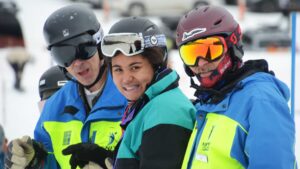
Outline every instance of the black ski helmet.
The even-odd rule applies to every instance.
[[[158,27],[158,26],[148,19],[143,17],[139,17],[133,16],[135,17],[131,17],[125,18],[114,24],[110,29],[108,34],[119,33],[135,33],[140,34],[140,33],[144,36],[150,36],[163,34],[161,30]],[[167,54],[167,45],[166,43],[164,47],[161,47],[163,54],[162,52],[162,57],[164,58],[160,58],[161,62],[162,63],[158,63],[159,65],[160,66],[164,66],[164,68],[167,64],[168,57]],[[151,59],[149,57],[149,59],[151,63]]]
[[[100,59],[103,58],[100,47],[100,43],[103,37],[103,30],[100,24],[95,15],[91,9],[85,6],[76,4],[77,5],[70,5],[59,9],[53,12],[47,19],[44,25],[43,31],[47,44],[48,49],[50,50],[52,46],[59,44],[71,39],[76,39],[75,46],[86,42],[86,35],[90,35],[97,46],[98,51]],[[100,69],[97,77],[94,82],[89,85],[83,85],[84,87],[89,88],[93,86],[100,80],[102,76],[105,71],[106,66],[103,64]]]
[[[243,54],[242,41],[242,35],[239,24],[237,22],[233,17],[230,12],[223,7],[217,6],[201,6],[203,7],[196,8],[187,13],[186,15],[181,18],[178,24],[177,29],[176,43],[178,47],[191,41],[198,39],[216,35],[224,37],[226,41],[229,51],[233,52],[233,56],[242,61]]]
[[[59,9],[52,13],[47,19],[44,25],[43,32],[49,49],[53,45],[80,35],[87,33],[91,35],[96,34],[99,30],[103,36],[103,31],[101,28],[101,26],[92,10],[82,5],[70,5]]]
[[[40,99],[43,100],[47,99],[54,93],[64,85],[67,81],[67,79],[65,75],[59,66],[55,66],[51,67],[42,74],[39,80],[39,91]]]

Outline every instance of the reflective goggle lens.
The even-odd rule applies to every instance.
[[[97,49],[97,44],[99,43],[103,36],[102,31],[100,28],[99,31],[93,35],[88,34],[86,33],[64,41],[60,43],[54,44],[55,45],[49,47],[50,52],[56,62],[59,66],[66,67],[70,66],[74,60],[79,59],[86,60],[90,58],[96,53]]]
[[[90,58],[96,53],[97,49],[98,48],[94,45],[88,44],[81,44],[78,46],[66,45],[52,46],[50,50],[51,52],[51,54],[58,65],[63,67],[67,67],[71,65],[74,60],[79,59],[86,60]]]
[[[103,54],[108,57],[113,57],[116,53],[118,51],[122,52],[124,55],[128,56],[132,56],[143,52],[145,48],[156,47],[166,47],[166,39],[165,35],[161,34],[157,35],[148,35],[144,36],[140,33],[141,34],[133,33],[117,33],[113,34],[109,34],[105,36],[104,37],[101,43],[101,49]]]
[[[138,34],[134,33],[128,33],[124,34],[120,33],[118,34],[112,34],[105,36],[104,37],[101,43],[101,49],[104,55],[109,57],[113,57],[116,53],[117,51],[121,51],[124,54],[128,56],[136,55],[137,54],[142,52],[143,50],[143,39]]]
[[[226,46],[224,38],[220,37],[208,37],[210,38],[203,39],[199,39],[192,42],[186,44],[180,47],[180,55],[184,63],[189,66],[194,66],[199,58],[201,58],[205,59],[209,61],[213,61],[219,58],[223,55],[224,51],[224,49]]]

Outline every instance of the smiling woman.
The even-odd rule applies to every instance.
[[[149,168],[162,169],[180,169],[187,144],[195,118],[195,110],[192,104],[189,100],[178,87],[179,76],[175,71],[167,67],[167,49],[165,35],[163,35],[157,26],[147,19],[138,17],[129,17],[121,20],[113,25],[106,36],[104,36],[101,47],[111,69],[113,79],[120,92],[126,97],[129,102],[123,117],[121,125],[124,132],[117,154],[114,169],[124,169],[128,168],[137,169]]]
[[[129,57],[121,53],[120,53],[112,59],[112,63],[111,64],[112,68],[112,72],[114,79],[114,81],[120,91],[128,100],[132,101],[136,101],[144,92],[149,84],[151,83],[154,73],[152,66],[148,60],[141,55],[137,55]]]

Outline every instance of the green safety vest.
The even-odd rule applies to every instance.
[[[197,125],[197,121],[196,123],[189,142],[185,155],[182,167],[182,169],[187,169],[189,160],[193,160],[190,163],[190,169],[245,169],[240,162],[230,156],[231,150],[233,143],[237,127],[239,127],[247,134],[248,134],[246,130],[237,122],[231,119],[226,116],[213,113],[208,113],[206,117],[206,122],[201,136],[198,144],[194,143],[198,130]],[[193,148],[194,144],[198,145],[195,149],[195,154],[191,158],[191,152]]]
[[[53,150],[54,155],[59,164],[62,169],[70,169],[70,165],[69,162],[71,155],[66,156],[62,154],[62,150],[70,145],[82,142],[81,137],[81,132],[83,125],[82,121],[77,121],[73,121],[65,122],[60,122],[52,121],[44,122],[44,126],[51,139]],[[120,125],[120,121],[115,122],[109,121],[98,121],[94,122],[90,122],[90,126],[89,136],[91,140],[91,138],[93,135],[94,143],[108,150],[114,150],[114,149],[121,137],[122,131]]]

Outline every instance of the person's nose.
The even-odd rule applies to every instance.
[[[124,71],[123,78],[123,82],[126,84],[130,83],[131,81],[132,83],[133,77],[132,73],[128,72],[130,71]]]
[[[78,59],[75,59],[72,63],[73,66],[77,67],[81,65],[82,65],[82,60]]]
[[[200,58],[197,63],[197,67],[200,68],[204,68],[202,67],[208,63],[208,61],[204,59],[202,59]]]
[[[207,65],[208,61],[204,59],[198,59],[197,64],[195,66],[191,67],[190,67],[193,72],[197,74],[203,71],[204,68],[205,70],[205,65]]]

